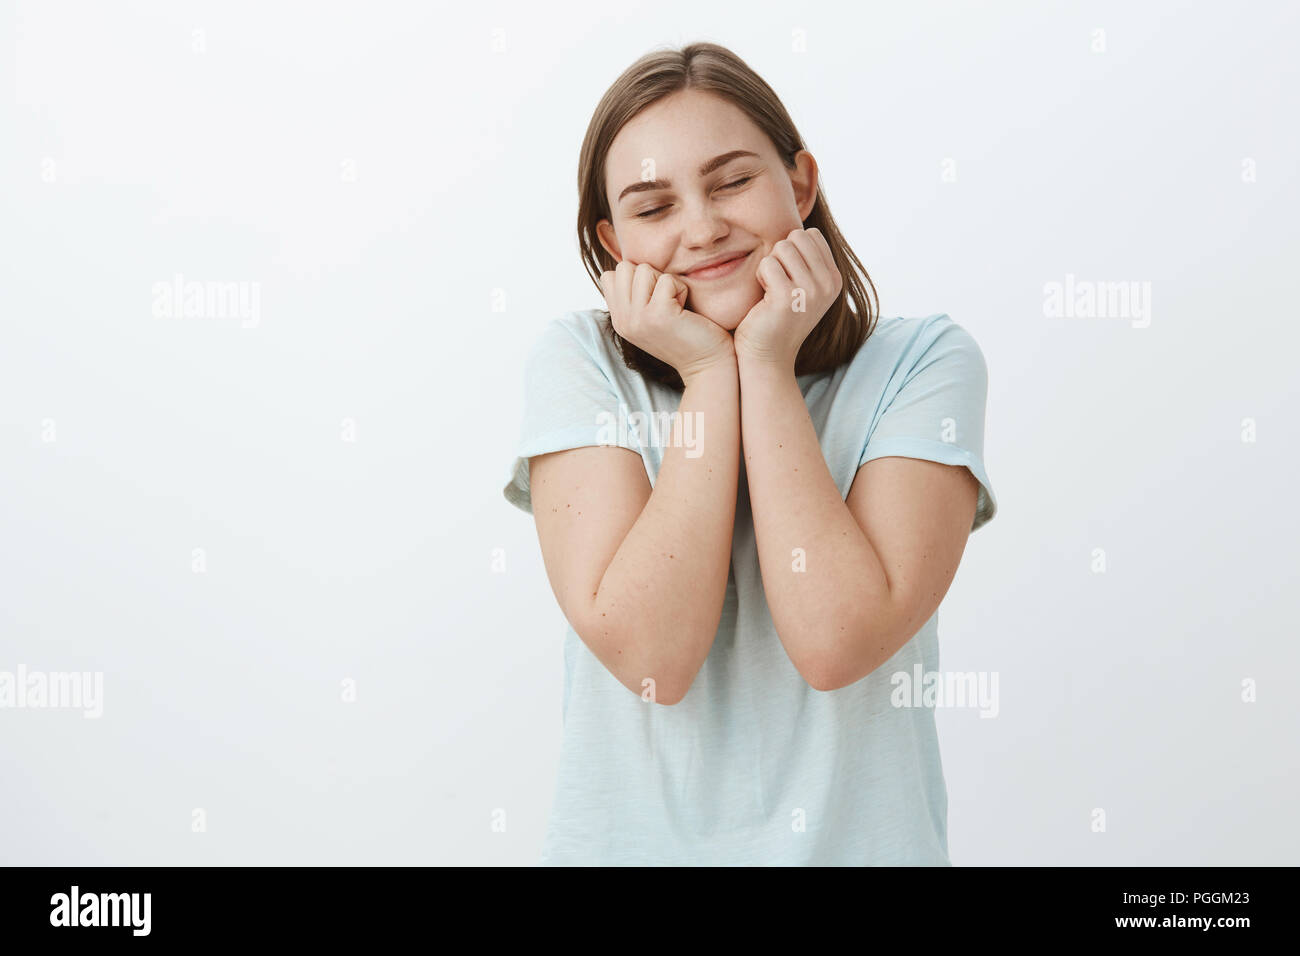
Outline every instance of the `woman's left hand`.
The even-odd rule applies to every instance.
[[[800,347],[834,302],[842,288],[842,278],[826,240],[819,230],[798,228],[774,245],[771,252],[760,260],[756,273],[765,294],[735,329],[734,340],[738,361],[755,360],[793,370]]]

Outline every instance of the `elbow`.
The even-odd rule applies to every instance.
[[[793,663],[809,687],[821,692],[831,692],[848,686],[864,678],[881,666],[888,659],[879,655],[886,649],[878,637],[860,627],[844,627],[843,632],[855,635],[852,640],[838,642],[834,645],[817,648],[809,643],[801,646],[815,648]]]
[[[665,681],[650,677],[638,678],[626,675],[619,679],[646,703],[667,706],[675,706],[683,700],[692,682],[690,680],[674,679]]]
[[[839,658],[830,655],[816,666],[804,666],[800,671],[806,682],[815,690],[822,692],[829,692],[841,689],[855,683],[872,673],[879,665],[873,665],[869,669],[851,666],[853,662],[845,660],[842,654]]]
[[[685,695],[683,692],[666,696],[656,696],[652,702],[663,706],[674,706],[682,701]]]
[[[643,700],[666,706],[675,706],[685,698],[693,685],[696,677],[703,664],[703,660],[693,662],[684,660],[660,661],[660,672],[663,676],[659,680],[652,677],[641,677],[638,682],[640,688],[638,692]]]
[[[632,633],[604,628],[593,631],[589,628],[574,629],[585,646],[601,663],[610,674],[645,703],[674,706],[683,700],[694,681],[695,672],[686,673],[686,661],[655,659],[650,655],[638,652],[639,638]],[[645,640],[645,644],[659,648],[665,647],[665,642]]]
[[[807,663],[798,668],[806,683],[815,690],[822,692],[828,692],[840,689],[853,681],[843,679],[833,661],[825,660],[814,665]]]
[[[830,649],[820,650],[808,650],[808,644],[797,645],[783,640],[792,663],[796,670],[807,684],[815,690],[825,692],[838,689],[845,684],[841,682],[836,656]],[[798,655],[789,653],[792,647],[806,648]]]

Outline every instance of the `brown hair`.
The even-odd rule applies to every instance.
[[[679,90],[696,89],[717,94],[739,108],[767,135],[787,169],[795,169],[794,157],[805,146],[794,124],[773,89],[733,52],[717,44],[697,41],[680,49],[654,50],[633,63],[606,92],[596,107],[581,148],[578,174],[579,202],[577,223],[579,246],[584,266],[599,290],[599,275],[615,268],[616,262],[598,241],[596,227],[601,218],[611,218],[605,187],[605,156],[620,129],[650,104]],[[795,375],[832,370],[851,359],[873,331],[878,313],[876,291],[867,272],[838,229],[828,207],[819,180],[815,205],[802,228],[817,228],[826,240],[843,280],[841,292],[800,348],[795,365]],[[614,331],[606,313],[606,327],[628,368],[679,391],[685,388],[675,368],[639,348]]]

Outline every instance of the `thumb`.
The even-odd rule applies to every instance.
[[[669,273],[660,273],[657,278],[652,292],[651,301],[666,305],[668,301],[675,299],[678,309],[684,309],[689,289],[677,276]]]
[[[653,294],[655,298],[666,295],[675,300],[679,308],[684,309],[689,292],[689,288],[677,275],[665,272],[660,274],[657,279]]]
[[[673,294],[674,298],[678,301],[679,305],[684,308],[689,291],[688,287],[678,276],[669,274],[674,286]]]

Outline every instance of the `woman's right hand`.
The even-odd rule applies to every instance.
[[[731,333],[703,315],[684,309],[689,289],[680,278],[669,273],[661,273],[646,263],[632,263],[625,259],[613,270],[601,273],[600,284],[615,331],[626,340],[676,369],[684,382],[700,371],[724,361],[735,361],[734,341]]]

